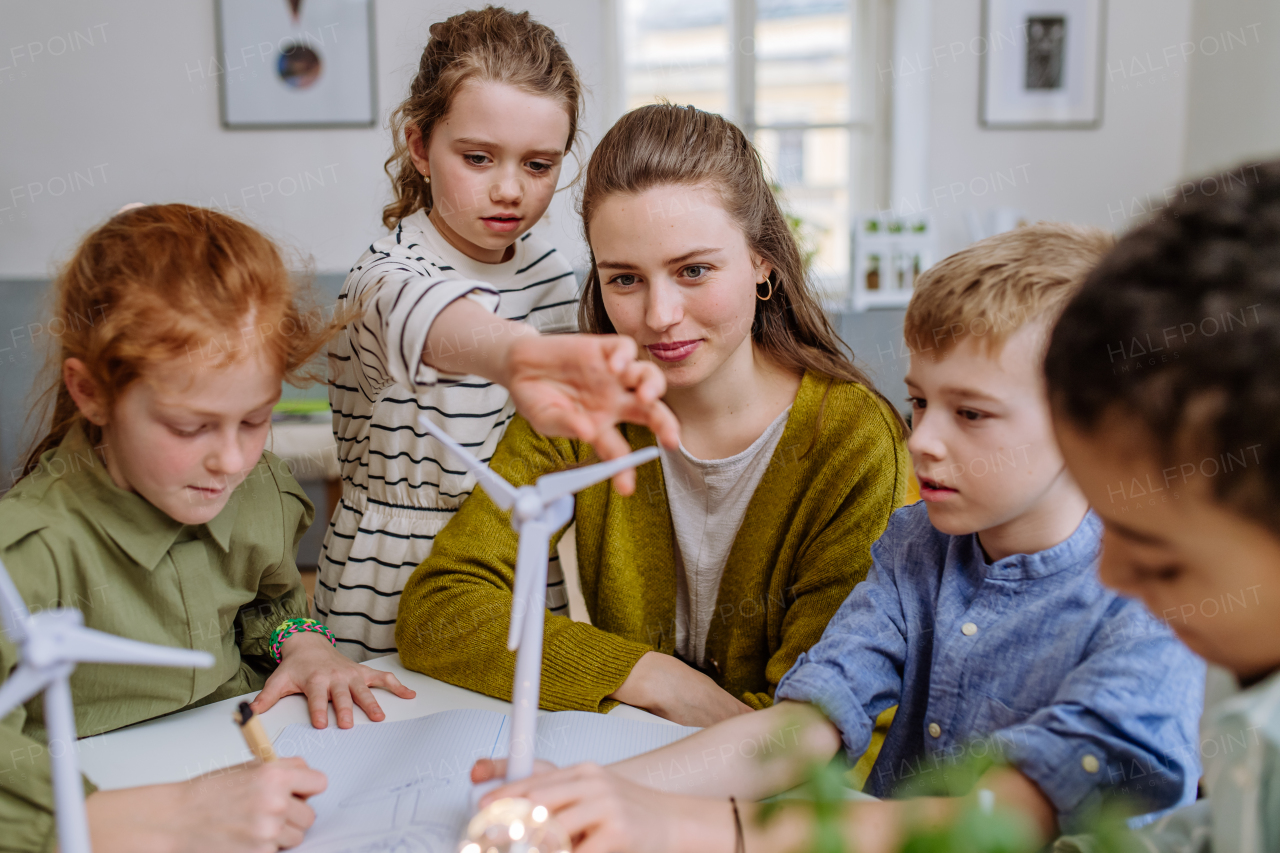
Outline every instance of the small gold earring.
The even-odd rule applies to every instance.
[[[757,283],[756,297],[761,301],[768,301],[773,296],[774,284],[772,276],[771,275],[762,281]],[[769,286],[766,296],[760,296],[758,289],[758,284],[767,282]]]

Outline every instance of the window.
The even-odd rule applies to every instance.
[[[736,122],[752,139],[764,157],[784,208],[799,219],[803,242],[812,256],[813,280],[832,308],[847,304],[850,263],[850,228],[854,215],[875,210],[884,189],[874,176],[879,140],[873,132],[876,109],[873,74],[855,74],[867,61],[873,0],[614,0],[620,41],[620,107],[625,110],[663,99],[716,112]]]

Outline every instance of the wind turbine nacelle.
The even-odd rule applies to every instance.
[[[69,607],[35,613],[30,619],[27,639],[22,647],[22,658],[31,665],[38,668],[56,665],[65,662],[71,658],[66,642],[68,633],[83,626],[83,615],[81,611]]]
[[[525,486],[518,490],[515,504],[513,508],[513,516],[520,522],[528,521],[541,515],[546,508],[535,487]]]

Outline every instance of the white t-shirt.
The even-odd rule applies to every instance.
[[[724,459],[702,460],[692,456],[682,445],[676,450],[660,449],[660,458],[675,535],[677,578],[676,651],[684,659],[704,666],[706,640],[716,608],[719,587],[727,559],[750,502],[783,433],[791,410],[789,405],[745,451]]]

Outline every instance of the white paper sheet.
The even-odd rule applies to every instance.
[[[305,725],[289,725],[275,742],[281,756],[300,756],[328,777],[328,790],[309,800],[318,816],[299,853],[453,853],[469,817],[470,768],[477,759],[505,755],[509,733],[509,717],[490,711],[465,709],[446,711],[403,722],[366,724],[347,730],[317,730]],[[560,766],[586,761],[607,764],[660,747],[694,733],[697,729],[656,722],[623,719],[582,712],[560,712],[540,715],[537,724],[537,757]]]

